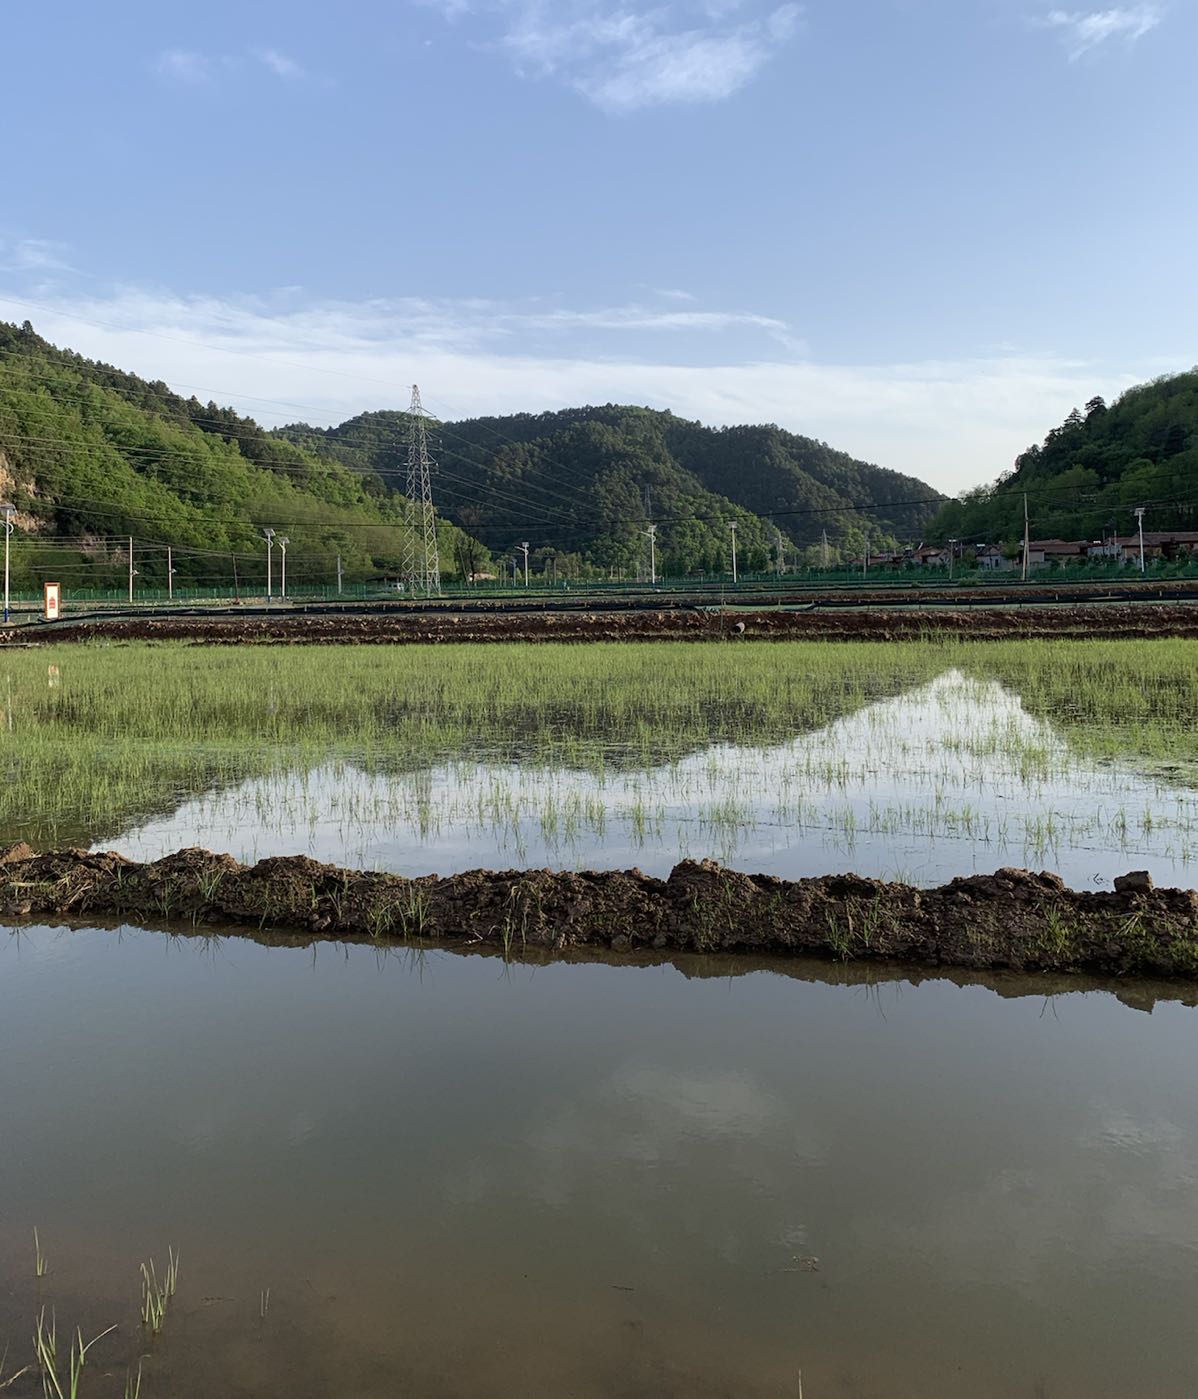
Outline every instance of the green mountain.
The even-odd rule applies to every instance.
[[[632,573],[647,566],[647,525],[655,523],[658,569],[670,575],[729,568],[732,523],[737,525],[738,562],[745,572],[773,567],[780,531],[789,562],[805,549],[807,562],[817,561],[826,530],[834,558],[843,552],[919,536],[943,497],[917,479],[860,462],[825,445],[769,426],[714,429],[648,408],[607,405],[540,414],[485,418],[441,424],[436,436],[438,508],[499,555],[510,555],[523,540],[531,544],[534,559],[555,558],[558,570]],[[406,415],[382,412],[364,414],[327,431],[297,425],[280,431],[297,446],[334,453],[393,482],[400,480],[406,456]]]
[[[138,585],[164,586],[169,543],[178,584],[238,584],[255,593],[261,590],[266,560],[262,526],[289,537],[288,576],[296,582],[326,582],[335,577],[338,554],[349,579],[397,573],[402,554],[402,504],[375,474],[364,474],[328,452],[319,455],[280,438],[227,408],[180,397],[165,386],[53,347],[30,327],[0,323],[0,496],[16,506],[12,559],[13,588],[28,589],[51,577],[69,589],[121,587],[128,579],[128,539],[133,536]],[[443,520],[438,537],[449,574],[458,550],[458,530]]]
[[[325,584],[335,577],[338,557],[349,580],[395,576],[401,569],[409,420],[402,412],[367,413],[329,430],[299,425],[268,431],[249,418],[49,344],[28,325],[0,325],[0,496],[16,507],[12,562],[13,587],[25,591],[52,577],[72,590],[126,586],[131,538],[138,587],[165,585],[169,558],[179,585],[236,586],[249,595],[262,591],[266,562],[264,527],[288,536],[288,581]],[[659,575],[727,571],[735,524],[739,567],[746,573],[774,567],[780,534],[787,563],[819,561],[827,533],[830,557],[918,536],[941,498],[919,480],[863,463],[817,442],[768,426],[713,429],[650,409],[610,405],[431,425],[443,575],[450,581],[495,568],[529,542],[532,568],[567,576],[633,576],[648,569],[650,522]]]
[[[1050,431],[1043,444],[1031,447],[1017,458],[1014,469],[989,487],[978,488],[945,505],[928,529],[930,538],[1011,544],[1023,537],[1023,492],[1027,493],[1032,536],[1043,538],[1095,539],[1107,534],[1129,535],[1135,531],[1133,507],[1146,506],[1146,530],[1194,529],[1198,502],[1198,373],[1197,369],[1133,388],[1108,407],[1100,397],[1071,412],[1062,425]]]

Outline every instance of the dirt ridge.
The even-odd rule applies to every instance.
[[[931,890],[844,874],[789,881],[728,870],[711,861],[683,861],[663,880],[635,871],[582,872],[477,870],[449,876],[407,877],[324,865],[304,856],[268,858],[246,867],[227,855],[189,848],[147,864],[114,853],[65,850],[38,854],[23,844],[0,852],[0,917],[93,916],[259,927],[326,939],[367,939],[497,949],[509,956],[528,949],[564,950],[589,946],[612,950],[805,955],[965,968],[1086,972],[1198,981],[1198,891],[1155,889],[1146,873],[1124,875],[1113,892],[1073,891],[1055,874],[1015,869],[962,877]]]
[[[118,617],[15,626],[0,631],[0,644],[20,646],[85,641],[175,640],[211,644],[403,644],[555,641],[559,642],[750,639],[773,640],[919,640],[930,636],[970,639],[1015,639],[1028,637],[1095,638],[1198,637],[1198,605],[1182,602],[951,608],[767,610],[725,612],[678,608],[656,611],[511,614],[469,611],[422,614],[387,612],[369,615],[293,613],[245,616]]]

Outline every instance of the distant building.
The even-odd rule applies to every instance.
[[[1007,557],[999,547],[994,545],[988,545],[979,549],[976,556],[979,569],[991,572],[1001,572],[1010,571],[1018,566],[1018,562]]]

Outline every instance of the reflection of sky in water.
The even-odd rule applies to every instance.
[[[1146,1015],[1094,990],[1044,1003],[1039,978],[1002,978],[1003,993],[944,981],[837,984],[810,961],[735,977],[682,975],[673,966],[513,965],[478,956],[383,954],[369,948],[274,949],[246,941],[35,928],[0,938],[0,1200],[0,1338],[13,1337],[6,1377],[41,1296],[63,1325],[121,1322],[84,1393],[119,1394],[126,1355],[145,1348],[137,1324],[137,1262],[173,1242],[184,1258],[177,1306],[146,1370],[154,1395],[474,1399],[709,1399],[793,1397],[800,1365],[807,1395],[897,1399],[1192,1399],[1198,1272],[1198,1096],[1192,1091],[1198,1013],[1168,1000]],[[42,1289],[31,1274],[34,1224],[52,1263]],[[260,1324],[259,1295],[272,1286],[269,1325]]]
[[[716,746],[666,765],[635,771],[612,769],[601,774],[488,761],[450,763],[405,775],[378,775],[344,763],[247,782],[232,790],[185,802],[174,815],[128,832],[113,844],[131,857],[152,858],[190,844],[225,850],[244,860],[301,852],[329,862],[417,874],[487,867],[639,868],[663,875],[680,859],[709,857],[748,870],[792,877],[844,870],[926,884],[1007,864],[1052,868],[1076,886],[1106,885],[1127,867],[1149,868],[1161,882],[1188,882],[1198,840],[1198,791],[1153,780],[1128,764],[1094,762],[1075,754],[1052,725],[1025,713],[1016,694],[951,671],[925,687],[868,706],[819,730],[770,747]]]

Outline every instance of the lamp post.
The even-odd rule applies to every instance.
[[[652,586],[656,585],[655,541],[657,525],[651,523],[647,529],[650,551],[650,582]]]
[[[1138,526],[1139,548],[1139,568],[1142,575],[1145,571],[1145,555],[1143,529],[1143,519],[1146,509],[1145,507],[1136,507],[1133,512],[1137,518]]]
[[[290,541],[288,537],[284,536],[277,536],[277,542],[281,550],[281,599],[286,601],[286,571],[287,549]]]
[[[524,585],[527,589],[529,585],[529,554],[530,546],[529,542],[525,541],[518,546],[523,551],[523,563]]]
[[[4,515],[5,542],[4,565],[4,621],[7,625],[10,618],[10,540],[14,528],[13,517],[15,506],[9,502],[0,502],[0,510]]]
[[[272,598],[273,589],[272,570],[272,553],[275,531],[271,528],[264,528],[262,532],[267,544],[267,582],[266,595],[268,604]]]

